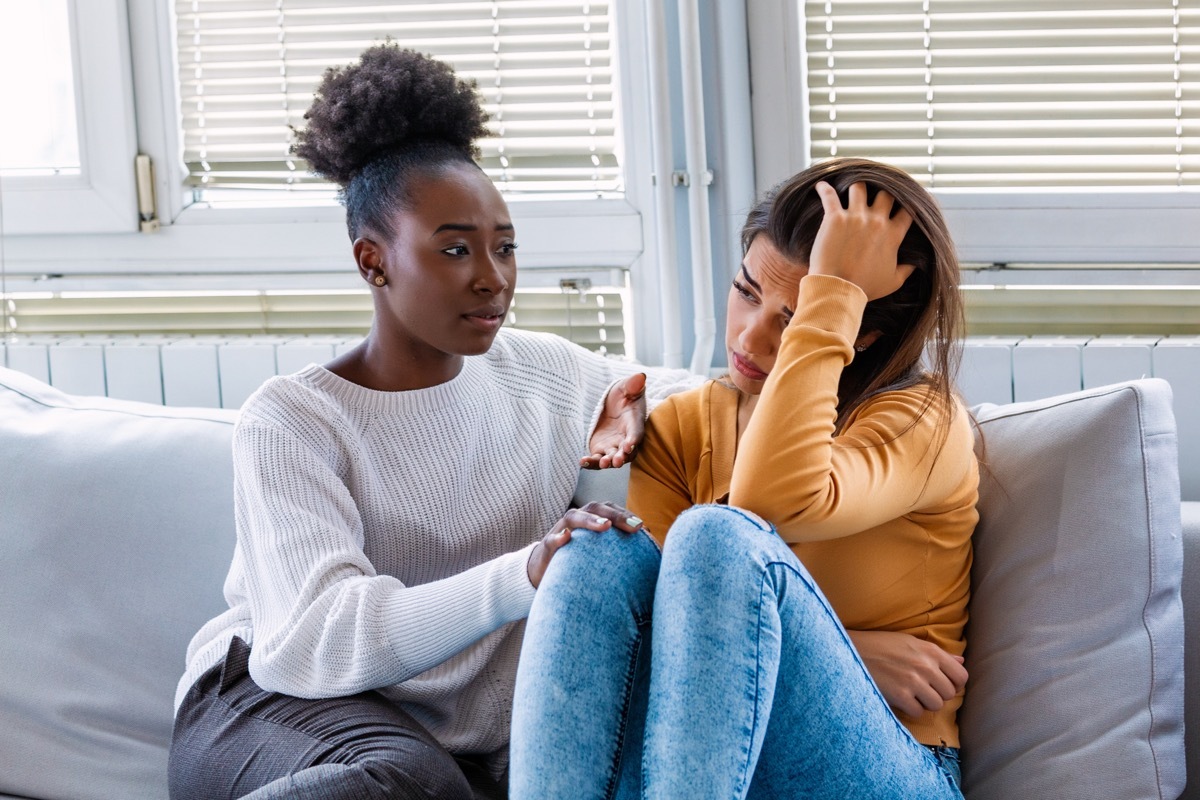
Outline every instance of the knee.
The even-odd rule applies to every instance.
[[[751,512],[734,507],[719,505],[703,505],[691,508],[680,515],[672,526],[666,538],[663,557],[674,566],[685,567],[723,564],[742,555],[750,555],[766,547],[776,546],[780,543],[770,524]]]
[[[631,534],[614,531],[597,532],[584,529],[575,529],[570,542],[555,553],[538,593],[550,597],[569,595],[604,599],[610,606],[617,597],[627,597],[631,606],[648,608],[651,604],[661,558],[657,545],[644,531]]]
[[[379,757],[369,757],[354,766],[363,776],[364,780],[375,792],[370,797],[389,798],[444,798],[448,800],[473,800],[474,793],[462,771],[450,756],[439,753],[437,757],[423,763],[409,760],[397,761]]]

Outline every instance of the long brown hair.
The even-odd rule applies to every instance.
[[[959,287],[959,263],[946,223],[934,198],[914,179],[898,168],[865,159],[845,158],[822,161],[775,186],[751,209],[741,234],[743,253],[758,235],[765,235],[784,256],[799,264],[807,264],[824,214],[821,199],[813,187],[822,180],[833,186],[846,206],[850,185],[865,182],[871,203],[880,189],[886,190],[914,219],[898,250],[898,263],[914,265],[914,271],[896,293],[867,303],[859,335],[878,332],[879,338],[844,369],[839,383],[837,428],[841,429],[850,413],[866,399],[882,391],[926,384],[932,389],[928,403],[938,400],[951,411],[954,379],[961,356],[961,337],[966,324]],[[922,367],[922,356],[927,360],[927,368]]]

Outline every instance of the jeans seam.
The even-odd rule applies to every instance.
[[[635,622],[638,632],[631,648],[631,657],[628,662],[629,666],[624,678],[623,701],[619,718],[620,722],[616,738],[615,757],[611,763],[611,769],[605,788],[604,797],[610,800],[615,797],[615,793],[619,786],[619,780],[621,773],[621,765],[624,755],[624,747],[628,724],[629,711],[632,700],[637,668],[638,659],[643,643],[642,624],[635,615]]]
[[[750,745],[747,749],[746,758],[742,766],[737,796],[744,796],[749,789],[751,775],[750,764],[753,754],[753,744],[760,719],[761,669],[762,658],[761,649],[762,617],[764,604],[763,597],[766,591],[767,572],[764,568],[760,580],[760,592],[757,605],[757,616],[755,642],[754,700],[752,721],[750,732]]]

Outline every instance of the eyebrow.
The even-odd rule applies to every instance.
[[[760,284],[751,277],[744,261],[741,265],[741,273],[745,280],[757,291],[761,293],[762,289]],[[789,317],[795,314],[794,310],[785,305],[783,308],[784,311]]]
[[[479,230],[478,226],[461,223],[444,223],[437,228],[433,234],[435,236],[443,231],[448,231],[473,232]],[[498,232],[509,232],[515,230],[514,225],[510,222],[496,225],[494,230]]]

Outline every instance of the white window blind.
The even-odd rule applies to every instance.
[[[87,335],[97,340],[115,337],[141,336],[146,337],[209,335],[236,336],[271,334],[286,336],[346,334],[364,336],[371,326],[373,306],[367,290],[315,291],[75,292],[13,293],[3,298],[6,331],[10,342],[48,342]],[[597,352],[619,356],[626,355],[624,304],[621,288],[599,287],[584,291],[548,289],[517,289],[506,324],[521,329],[554,333]]]
[[[299,129],[324,69],[353,61],[366,47],[390,37],[398,44],[450,62],[461,77],[475,80],[490,118],[490,136],[481,142],[483,168],[504,192],[599,194],[621,192],[620,147],[615,116],[611,23],[608,2],[553,2],[549,0],[496,0],[492,2],[421,2],[395,0],[175,0],[181,110],[188,183],[211,198],[226,189],[331,190],[307,172],[304,162],[289,155],[293,126]]]
[[[811,159],[859,155],[894,163],[933,187],[1115,188],[1200,186],[1200,0],[805,0],[805,17]]]

